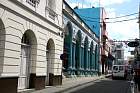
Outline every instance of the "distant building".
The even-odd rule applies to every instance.
[[[127,59],[127,64],[130,65],[134,62],[134,56],[128,56]]]
[[[124,64],[124,51],[123,44],[121,43],[115,43],[115,59],[114,64],[120,64],[120,65]]]
[[[111,70],[112,70],[112,67],[115,60],[115,42],[112,41],[114,40],[108,39],[109,50],[108,57],[108,63],[107,61],[108,65],[108,69]]]

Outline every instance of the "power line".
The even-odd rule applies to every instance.
[[[115,19],[119,18],[126,17],[134,15],[139,14],[139,12],[135,13],[134,13],[126,15],[120,16],[113,18],[107,18],[110,19]]]
[[[84,16],[83,17],[80,18],[86,21],[93,22],[95,22],[102,23],[102,22],[91,20],[94,19],[99,19],[101,18],[96,18]],[[122,20],[110,22],[104,22],[107,23],[115,23],[128,21],[135,20],[139,18],[137,17],[135,18],[134,18]],[[134,13],[126,15],[120,16],[113,18],[105,18],[108,19],[114,19],[117,18],[115,19],[120,18],[130,16],[135,15],[140,13],[140,12],[136,12],[138,13]],[[57,13],[57,15],[63,17],[64,20],[67,19],[65,18],[61,15]],[[71,14],[71,13],[67,11],[67,12]],[[89,19],[85,19],[87,18],[91,18]],[[82,18],[84,17],[86,18]]]
[[[127,15],[120,16],[113,18],[105,18],[108,19],[115,19],[119,18],[126,17],[134,15],[139,14],[140,12],[136,12],[138,13],[127,14]],[[103,23],[101,22],[87,19],[84,19],[86,18],[94,19],[99,19],[101,18],[96,18],[84,16],[82,17],[81,18],[82,19],[83,19],[87,21],[94,22]],[[127,20],[122,20],[111,22],[105,22],[108,23],[115,23],[127,21],[136,20],[138,18],[136,17],[137,18],[125,19]],[[64,19],[65,21],[65,19],[62,15],[58,14],[56,15],[63,17]],[[68,12],[67,10],[67,12],[71,14],[71,12]],[[75,12],[78,16],[79,14],[78,14]],[[81,16],[82,15],[80,15],[80,16]],[[86,17],[84,18],[83,17],[84,17]]]
[[[124,17],[126,17],[134,15],[139,14],[139,12],[136,13],[128,14],[127,15],[119,16],[112,18],[105,18],[108,19],[116,19]],[[93,19],[99,19],[101,18],[97,18],[84,16],[81,15],[81,17],[83,17]]]
[[[137,17],[135,18],[134,18],[122,20],[111,22],[105,22],[108,23],[116,23],[121,22],[134,20],[138,19],[138,17]],[[85,21],[94,22],[103,23],[101,22],[92,20],[92,18],[93,17],[87,17],[91,19],[81,18],[84,19]],[[97,19],[98,18],[93,18],[93,19]],[[61,15],[57,14],[60,16],[63,16]],[[65,19],[67,18],[62,17]],[[137,13],[132,13],[135,14]],[[128,14],[131,15],[133,14]],[[127,16],[129,15],[124,15]]]
[[[139,19],[137,18],[138,17],[134,18],[123,20],[111,22],[107,22],[110,23],[114,23],[121,22],[134,20]]]
[[[134,18],[122,20],[110,22],[104,22],[107,23],[115,23],[128,21],[135,20],[139,18],[137,17],[135,18]],[[85,21],[94,22],[102,23],[103,22],[94,21],[89,19],[81,18],[85,20]]]

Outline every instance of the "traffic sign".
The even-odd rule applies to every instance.
[[[139,46],[139,42],[137,41],[132,41],[127,44],[129,47],[135,47]]]

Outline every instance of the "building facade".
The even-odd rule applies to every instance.
[[[62,34],[63,30],[62,25],[62,0],[0,0],[0,89],[1,93],[16,93],[18,88],[19,89],[24,89],[31,88],[40,89],[45,88],[45,85],[54,85],[61,84],[61,77],[62,61],[60,60],[60,56],[63,52],[63,38]]]
[[[99,39],[97,35],[95,33],[81,18],[67,3],[67,2],[64,1],[63,6],[63,11],[64,29],[65,33],[64,44],[64,57],[65,55],[63,62],[63,71],[64,75],[68,77],[79,76],[92,76],[97,75],[99,65]]]
[[[115,59],[114,64],[116,65],[120,65],[118,64],[123,65],[124,63],[124,51],[123,44],[121,43],[115,43]]]
[[[110,45],[110,52],[108,56],[110,57],[110,62],[111,60],[110,65],[111,69],[110,67],[111,70],[114,63],[115,59],[115,53],[116,55],[115,51],[116,53],[115,42],[113,40],[109,39]],[[111,55],[110,56],[110,54],[111,54]]]
[[[108,70],[111,71],[112,69],[113,64],[115,60],[115,42],[113,40],[109,39],[108,40],[109,49],[108,58],[108,64],[107,62],[108,66]]]
[[[100,12],[101,16],[101,45],[102,43],[101,50],[101,56],[102,70],[102,74],[107,74],[108,72],[109,64],[111,57],[110,58],[111,54],[111,51],[110,53],[111,49],[110,42],[109,43],[108,37],[108,33],[106,29],[106,13],[104,8],[100,8],[101,14]]]
[[[102,7],[92,7],[92,8],[76,9],[75,10],[85,22],[85,23],[89,24],[88,25],[95,33],[99,39],[100,54],[99,59],[99,72],[103,74],[104,74],[106,69],[107,69],[108,55],[109,51],[108,40],[108,32],[106,30],[106,13],[104,8]]]

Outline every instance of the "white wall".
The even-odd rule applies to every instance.
[[[35,73],[39,76],[44,75],[46,75],[46,69],[47,65],[46,56],[46,49],[47,43],[50,38],[52,38],[55,44],[55,60],[53,64],[52,71],[55,75],[61,75],[62,62],[60,59],[60,54],[62,54],[63,50],[63,39],[58,33],[57,35],[58,32],[62,33],[62,30],[57,28],[60,27],[61,29],[62,24],[62,20],[61,16],[58,18],[59,22],[59,26],[57,21],[53,22],[49,21],[50,19],[45,18],[45,14],[43,10],[45,6],[43,2],[46,0],[40,0],[40,5],[38,5],[38,9],[35,10],[37,11],[32,11],[34,10],[30,8],[28,11],[28,8],[26,6],[20,7],[22,6],[17,3],[11,2],[8,0],[1,0],[0,3],[0,20],[1,18],[4,24],[6,33],[5,36],[5,46],[4,63],[0,65],[2,65],[2,72],[1,76],[18,76],[19,72],[19,66],[21,61],[20,57],[21,49],[21,40],[23,35],[25,31],[29,29],[34,32],[35,35],[37,40],[37,53],[36,66],[35,66],[33,71],[31,71]],[[62,0],[57,1],[57,8],[56,12],[62,14],[62,4]],[[24,2],[25,6],[26,5],[25,3],[27,2]]]

